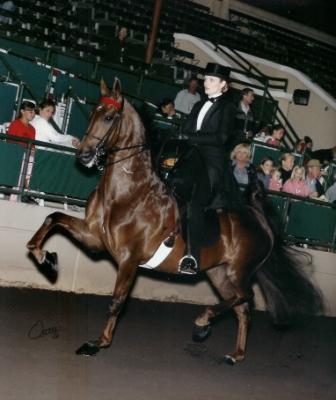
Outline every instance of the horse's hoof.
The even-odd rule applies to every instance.
[[[203,326],[199,326],[196,324],[194,324],[192,332],[192,337],[193,341],[197,342],[201,342],[205,340],[210,335],[211,331],[211,326],[210,324]]]
[[[237,360],[233,356],[229,355],[225,355],[223,361],[227,364],[231,366],[234,366],[236,364]]]
[[[76,354],[78,355],[89,356],[94,356],[100,351],[100,347],[98,345],[98,341],[89,341],[85,343],[80,347],[80,348],[76,350]]]
[[[44,261],[39,265],[39,269],[42,274],[47,278],[49,282],[53,284],[57,281],[58,277],[58,258],[57,253],[53,252],[53,253],[46,251]]]

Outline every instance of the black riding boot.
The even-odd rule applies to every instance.
[[[199,263],[200,259],[200,252],[204,222],[204,214],[203,207],[198,202],[192,201],[188,203],[186,213],[186,231],[185,238],[187,246],[186,247],[186,253],[184,257],[180,260],[179,265],[179,272],[185,274],[197,274],[200,269]]]

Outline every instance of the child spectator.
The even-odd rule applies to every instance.
[[[292,171],[291,178],[284,183],[282,190],[285,192],[304,197],[308,197],[308,196],[310,192],[309,187],[306,181],[305,180],[305,171],[304,167],[296,166],[295,166]]]
[[[273,127],[273,128],[271,136],[265,138],[265,142],[266,144],[279,147],[283,145],[282,144],[281,141],[285,134],[285,130],[281,125],[277,125]]]
[[[273,167],[273,159],[270,157],[266,157],[261,160],[259,167],[257,169],[257,176],[258,180],[262,182],[266,190],[269,186],[269,184]]]
[[[280,168],[274,168],[272,171],[270,180],[268,190],[279,191],[282,189],[282,182],[281,173],[279,169]]]

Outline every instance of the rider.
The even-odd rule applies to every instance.
[[[205,70],[204,90],[207,98],[195,104],[184,125],[180,139],[185,141],[190,145],[188,150],[177,164],[175,171],[175,179],[184,182],[183,187],[185,208],[181,208],[181,219],[186,221],[187,231],[187,249],[186,254],[180,261],[179,267],[181,273],[194,274],[199,271],[199,255],[203,237],[205,221],[205,209],[231,209],[239,204],[240,199],[239,190],[234,180],[231,168],[229,168],[229,150],[225,146],[230,136],[234,134],[234,128],[236,108],[230,100],[228,95],[230,70],[226,67],[215,63],[208,63]]]

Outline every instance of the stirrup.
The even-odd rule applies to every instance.
[[[194,275],[195,273],[196,275],[199,270],[198,268],[198,264],[196,260],[191,254],[188,254],[183,257],[182,258],[179,263],[179,268],[178,272],[184,274]]]

